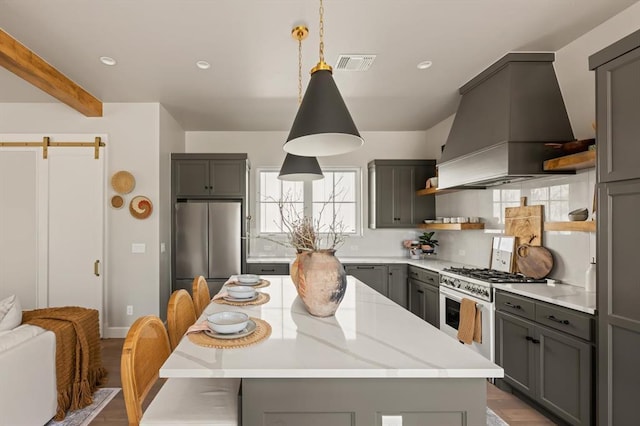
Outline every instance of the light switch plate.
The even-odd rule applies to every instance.
[[[166,251],[166,246],[164,242],[163,241],[160,245],[160,251],[161,253],[165,253]]]
[[[132,243],[131,248],[131,252],[134,253],[145,253],[146,251],[146,244],[144,243]]]
[[[382,426],[402,426],[403,422],[403,420],[402,415],[382,415],[381,418],[381,422]]]

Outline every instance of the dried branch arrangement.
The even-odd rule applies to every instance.
[[[327,207],[331,206],[337,195],[333,193],[323,205],[315,219],[308,216],[294,206],[292,193],[288,193],[277,201],[281,222],[276,224],[281,231],[287,235],[285,241],[263,235],[258,237],[286,247],[291,247],[299,251],[335,250],[343,244],[347,237],[345,233],[346,226],[337,216],[336,212],[332,211],[332,217],[330,221],[324,221],[322,216],[326,214]]]

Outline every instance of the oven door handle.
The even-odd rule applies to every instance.
[[[463,297],[457,294],[455,294],[447,290],[442,287],[440,287],[440,294],[445,295],[443,296],[448,297],[457,302],[461,303]],[[482,309],[485,305],[481,303],[474,301],[476,304],[476,308],[478,309]],[[472,301],[474,299],[468,298]]]

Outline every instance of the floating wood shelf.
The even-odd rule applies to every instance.
[[[437,223],[432,224],[421,224],[417,227],[421,229],[442,230],[471,230],[484,229],[484,223],[457,223],[453,224]]]
[[[440,189],[442,190],[435,188],[427,188],[416,191],[416,195],[420,196],[433,195],[438,195],[461,191],[458,189]]]
[[[596,221],[569,221],[567,222],[544,222],[544,231],[571,231],[592,232],[596,232]]]
[[[545,171],[562,171],[577,170],[595,167],[596,159],[596,153],[595,149],[590,151],[585,151],[548,160],[543,163],[543,167]]]

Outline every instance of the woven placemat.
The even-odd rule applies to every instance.
[[[270,335],[272,330],[269,323],[261,319],[252,317],[251,319],[256,323],[256,330],[248,336],[236,339],[226,340],[211,337],[203,332],[193,333],[187,335],[190,341],[200,346],[223,349],[232,348],[240,348],[252,345],[267,339]]]
[[[262,288],[267,287],[270,285],[270,281],[269,281],[265,279],[261,279],[259,283],[260,284],[253,285],[250,287],[257,288]],[[237,281],[233,281],[228,283],[225,285],[231,287],[240,285]]]
[[[256,299],[248,301],[230,301],[223,298],[217,299],[213,301],[218,304],[223,304],[235,306],[259,305],[267,303],[270,299],[270,295],[265,293],[257,292],[258,296]]]

